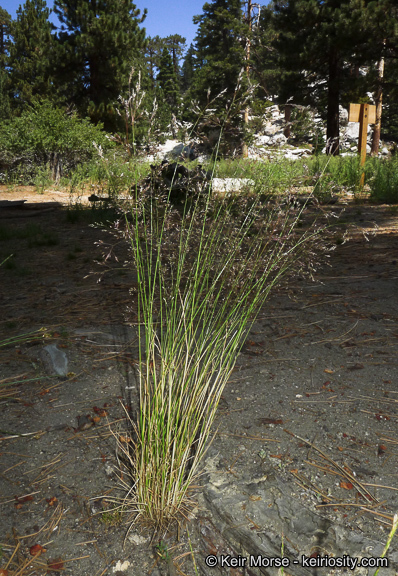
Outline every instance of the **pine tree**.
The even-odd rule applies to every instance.
[[[171,55],[176,78],[180,79],[180,71],[179,62],[185,49],[185,38],[177,34],[174,34],[162,39],[160,36],[150,37],[146,38],[146,45],[145,54],[149,75],[152,81],[153,86],[155,86],[155,69],[159,70],[162,56],[164,48],[167,48]]]
[[[191,86],[194,74],[195,58],[195,51],[194,46],[191,42],[184,59],[181,72],[181,85],[183,93],[187,92],[190,87]]]
[[[7,67],[7,63],[11,32],[11,17],[6,10],[0,7],[0,119],[4,119],[10,117],[10,104],[8,91],[9,87],[9,71]]]
[[[386,140],[398,142],[398,81],[397,58],[388,57],[385,60],[384,81],[382,86],[383,88],[383,112],[381,128],[381,136]]]
[[[158,35],[154,37],[147,37],[146,41],[145,50],[145,56],[149,75],[153,89],[155,86],[155,69],[159,69],[161,55],[165,44],[165,40]]]
[[[54,95],[53,74],[53,65],[52,58],[54,54],[54,40],[51,34],[52,26],[48,19],[50,12],[44,0],[26,0],[25,4],[17,10],[17,18],[11,22],[11,32],[13,40],[10,46],[10,55],[7,63],[10,70],[10,81],[12,92],[13,105],[21,109],[27,104],[32,102],[35,97],[50,97]]]
[[[9,13],[4,9],[0,7],[0,60],[3,64],[5,55],[7,54],[10,41],[11,29],[11,17]]]
[[[393,71],[396,67],[396,60],[398,53],[398,7],[395,0],[379,0],[370,2],[368,6],[368,17],[367,26],[371,40],[368,46],[371,65],[368,76],[373,80],[371,87],[376,107],[376,122],[373,128],[373,134],[371,150],[371,155],[378,155],[379,147],[384,122],[388,131],[391,127],[390,120],[394,114],[397,88],[396,75]],[[383,99],[388,105],[383,113]],[[395,85],[395,95],[391,94],[390,89]]]
[[[243,21],[242,0],[214,0],[210,3],[205,3],[203,7],[203,14],[194,17],[194,23],[199,25],[198,31],[195,41],[196,64],[192,87],[192,95],[202,105],[206,104],[209,90],[211,99],[225,91],[224,100],[231,99],[235,91],[240,73],[245,64],[245,41],[248,31]]]
[[[168,105],[173,110],[174,114],[178,105],[178,99],[179,91],[178,80],[169,50],[165,47],[162,52],[159,67],[159,71],[157,77],[157,82],[162,91],[164,98]]]
[[[276,26],[280,32],[277,45],[284,57],[284,66],[300,76],[301,86],[307,86],[302,91],[302,100],[305,104],[305,93],[320,105],[324,102],[326,113],[328,146],[327,152],[334,155],[339,153],[339,107],[342,81],[346,64],[357,60],[369,40],[366,29],[366,3],[362,0],[277,0],[275,4]],[[297,76],[296,84],[292,89],[293,94],[297,97]],[[326,86],[326,94],[323,101]]]
[[[104,120],[106,128],[115,128],[115,101],[127,86],[131,68],[135,61],[141,60],[145,41],[145,30],[139,27],[146,15],[146,9],[140,18],[140,12],[131,0],[54,0],[54,10],[62,25],[58,36],[62,58],[62,74],[68,96],[74,101],[83,113],[88,112],[93,121]]]
[[[300,90],[299,84],[300,78],[300,74],[295,71],[287,70],[284,65],[283,58],[280,51],[277,46],[278,39],[280,32],[276,26],[275,13],[275,0],[274,0],[266,6],[262,6],[260,12],[257,25],[254,27],[251,54],[251,67],[253,80],[258,84],[257,94],[259,98],[264,97],[268,100],[272,100],[277,99],[278,103],[283,104],[292,96],[295,88],[298,93]],[[294,58],[293,54],[289,57]]]
[[[164,41],[166,46],[171,53],[175,74],[178,79],[180,76],[179,62],[186,48],[186,39],[178,34],[174,34],[166,37]]]

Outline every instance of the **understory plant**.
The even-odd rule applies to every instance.
[[[233,369],[246,335],[273,287],[290,273],[294,276],[314,265],[315,243],[320,244],[320,227],[315,224],[297,233],[296,228],[303,211],[293,212],[272,202],[259,202],[251,195],[218,198],[213,194],[197,190],[195,195],[182,206],[173,206],[166,195],[137,195],[126,234],[130,244],[137,275],[137,288],[134,294],[139,332],[139,358],[137,374],[140,398],[139,413],[136,419],[131,417],[132,433],[131,442],[120,441],[118,452],[123,481],[127,494],[123,505],[133,513],[134,521],[141,520],[150,525],[158,532],[164,529],[181,514],[186,516],[192,503],[192,488],[198,477],[201,461],[208,445],[220,397]]]
[[[396,156],[394,156],[390,159],[381,159],[377,158],[371,159],[371,162],[368,161],[365,167],[365,181],[369,184],[371,191],[371,199],[377,202],[392,203],[398,203],[398,160]]]
[[[63,174],[68,174],[73,168],[95,156],[94,141],[104,148],[109,148],[111,144],[101,126],[93,126],[89,120],[80,118],[74,113],[67,113],[64,109],[55,107],[50,101],[44,99],[36,102],[25,110],[20,117],[15,117],[2,123],[0,127],[0,169],[5,180],[26,184],[33,183],[40,187],[44,175],[46,180],[51,179],[58,182]]]

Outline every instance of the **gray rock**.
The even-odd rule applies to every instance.
[[[316,547],[322,549],[323,554],[332,557],[342,557],[348,554],[351,558],[371,557],[380,557],[384,544],[377,540],[377,534],[372,540],[337,523],[301,503],[295,494],[291,494],[289,484],[279,477],[271,475],[256,479],[252,477],[243,478],[239,481],[226,473],[221,472],[216,457],[207,459],[205,466],[206,483],[203,493],[204,502],[212,509],[214,527],[232,550],[237,550],[245,557],[279,557],[283,554],[290,562],[288,573],[297,576],[313,576],[316,572],[301,563],[301,555],[310,556]],[[252,576],[276,576],[281,573],[276,569],[265,566],[251,569]],[[389,556],[389,568],[383,570],[383,576],[394,576],[398,553],[391,552]],[[373,572],[358,567],[351,573],[357,576],[370,576]],[[333,570],[325,573],[336,575],[341,572]],[[282,550],[282,535],[286,536]]]
[[[224,195],[227,193],[235,193],[245,189],[252,188],[254,187],[255,183],[252,179],[242,178],[213,178],[212,185],[213,191],[217,192],[222,195]]]
[[[68,372],[68,360],[66,355],[64,351],[58,349],[57,345],[51,344],[44,347],[43,352],[43,359],[48,366],[49,366],[50,370],[59,376],[66,376]]]
[[[287,140],[286,135],[285,137],[283,133],[276,133],[271,139],[269,144],[281,146],[287,142]]]
[[[186,145],[179,143],[170,151],[166,154],[166,158],[181,159],[191,160],[195,160],[197,156],[197,152],[194,146],[190,145]]]
[[[255,142],[255,146],[261,146],[269,144],[271,137],[266,135],[259,135],[258,137],[257,135]]]
[[[342,125],[346,125],[348,122],[348,115],[349,117],[348,110],[347,110],[341,106],[339,106],[339,112],[340,122]]]

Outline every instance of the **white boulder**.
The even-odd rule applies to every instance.
[[[212,181],[212,190],[222,195],[229,193],[235,193],[247,188],[254,186],[255,182],[251,179],[245,178],[214,178]]]

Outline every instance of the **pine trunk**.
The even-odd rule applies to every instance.
[[[383,87],[384,69],[384,57],[381,57],[378,67],[378,82],[376,91],[375,95],[376,113],[376,121],[373,134],[371,149],[371,155],[374,156],[378,155],[379,151],[381,128],[382,106]],[[386,41],[384,39],[384,46]]]
[[[249,81],[250,71],[250,51],[251,47],[250,42],[250,38],[246,38],[246,48],[245,50],[246,64],[245,68],[248,81]],[[249,27],[249,33],[251,30],[251,21],[252,5],[252,1],[248,0],[248,5],[247,20]],[[244,113],[244,122],[245,128],[247,131],[249,120],[249,108],[246,106]],[[242,142],[242,158],[248,158],[248,147],[246,142]]]
[[[329,58],[328,96],[327,119],[327,140],[326,153],[329,155],[339,155],[339,77],[340,73],[339,64],[339,57],[337,48],[331,47]]]
[[[284,108],[284,116],[285,120],[284,135],[287,139],[289,139],[291,134],[291,114],[292,108],[291,104],[286,104]]]

